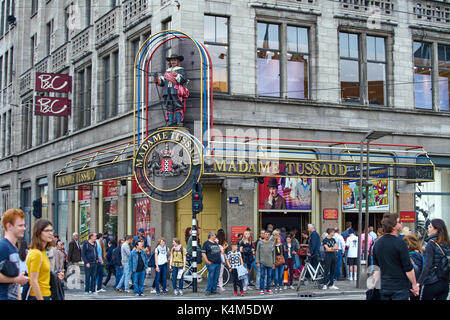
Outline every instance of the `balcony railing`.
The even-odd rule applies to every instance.
[[[119,34],[119,25],[121,9],[120,7],[116,7],[95,22],[95,43],[97,46],[111,39]]]
[[[151,7],[148,0],[128,0],[123,3],[122,6],[123,23],[123,27],[126,28],[133,25],[150,16],[151,14]]]
[[[63,69],[69,65],[68,54],[68,43],[66,43],[52,53],[52,61],[51,65],[52,67],[52,71],[55,72],[60,70]]]
[[[30,69],[23,74],[21,76],[19,79],[19,93],[20,95],[24,95],[25,94],[33,89],[34,71],[33,69]]]
[[[429,22],[441,24],[447,24],[447,27],[450,22],[450,2],[432,1],[415,1],[413,10],[415,19],[420,20],[425,22]]]
[[[382,13],[391,15],[394,8],[394,0],[339,0],[341,8],[346,9],[350,9],[355,11],[369,13],[375,9],[379,9]]]
[[[93,37],[92,32],[93,34],[93,29],[92,27],[88,27],[88,28],[84,30],[72,38],[72,59],[75,60],[80,57],[84,56],[87,52],[92,52],[92,47]]]

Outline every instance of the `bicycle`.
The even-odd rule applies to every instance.
[[[193,284],[192,266],[189,262],[187,268],[183,276],[183,290],[188,288]],[[203,279],[203,275],[206,274],[205,277],[207,277],[207,268],[205,264],[201,269],[197,271],[197,283],[200,283]],[[225,266],[223,273],[222,280],[223,278],[223,286],[224,286],[229,282],[230,278],[230,273],[227,267]]]
[[[324,277],[324,270],[321,264],[321,261],[319,261],[315,269],[311,264],[310,260],[310,256],[307,256],[305,260],[305,264],[301,272],[298,281],[297,290],[299,292],[302,281],[304,282],[306,279],[307,272],[309,274],[311,281],[315,282],[318,287],[320,287],[320,283],[319,283]]]

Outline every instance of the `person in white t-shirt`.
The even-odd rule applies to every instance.
[[[335,227],[335,232],[333,237],[335,240],[339,250],[336,252],[337,256],[337,263],[335,272],[334,276],[334,280],[341,280],[341,275],[342,263],[343,255],[345,251],[345,243],[344,239],[340,233],[339,235],[339,229]]]
[[[356,280],[357,265],[358,247],[358,238],[352,230],[349,236],[346,241],[346,246],[348,251],[347,258],[347,265],[349,266],[349,270],[350,274],[349,280]]]

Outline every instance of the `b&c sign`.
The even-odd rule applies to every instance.
[[[41,92],[65,93],[68,93],[72,91],[72,77],[67,74],[62,74],[40,73],[36,73],[35,86],[35,90]]]
[[[71,115],[71,100],[64,98],[44,97],[37,96],[35,99],[35,115],[52,116],[67,116]]]

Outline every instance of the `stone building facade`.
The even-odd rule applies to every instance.
[[[2,0],[1,5],[0,64],[0,208],[21,207],[27,214],[27,224],[33,225],[32,202],[39,196],[43,198],[43,217],[52,220],[62,239],[70,240],[72,232],[80,230],[80,209],[88,205],[90,212],[90,231],[105,231],[105,208],[115,201],[118,213],[115,232],[118,237],[136,232],[135,205],[139,195],[134,194],[131,182],[120,186],[111,195],[105,186],[94,186],[87,198],[79,192],[55,190],[54,174],[75,157],[133,139],[133,64],[138,47],[150,36],[164,30],[180,30],[211,47],[214,62],[218,67],[214,98],[214,127],[219,132],[239,132],[245,135],[262,130],[276,130],[279,138],[330,141],[360,141],[369,130],[384,130],[392,133],[379,141],[386,144],[423,145],[436,164],[437,181],[422,186],[398,182],[389,182],[389,204],[387,209],[375,212],[370,224],[376,224],[383,212],[416,211],[416,206],[427,206],[428,212],[435,203],[433,215],[449,222],[450,190],[450,131],[449,118],[450,52],[450,3],[445,1],[401,0],[366,1],[352,0],[132,0],[118,1],[80,0],[76,1]],[[270,221],[270,214],[260,210],[258,181],[253,178],[218,177],[205,177],[202,181],[207,186],[205,213],[200,223],[204,239],[207,231],[222,228],[232,237],[232,227],[243,226],[259,229]],[[323,232],[327,226],[343,227],[346,220],[354,221],[354,213],[344,210],[342,200],[343,184],[325,180],[313,180],[312,185],[311,208],[272,217],[275,225],[304,229],[304,223],[312,222]],[[66,96],[73,101],[72,116],[64,118],[35,116],[33,110],[35,72],[66,73],[73,77],[73,91]],[[188,199],[172,204],[150,203],[152,236],[184,237],[184,230],[190,223]],[[322,213],[327,207],[339,210],[337,220],[325,220]],[[291,214],[295,219],[284,223]],[[238,197],[238,203],[229,200]]]

